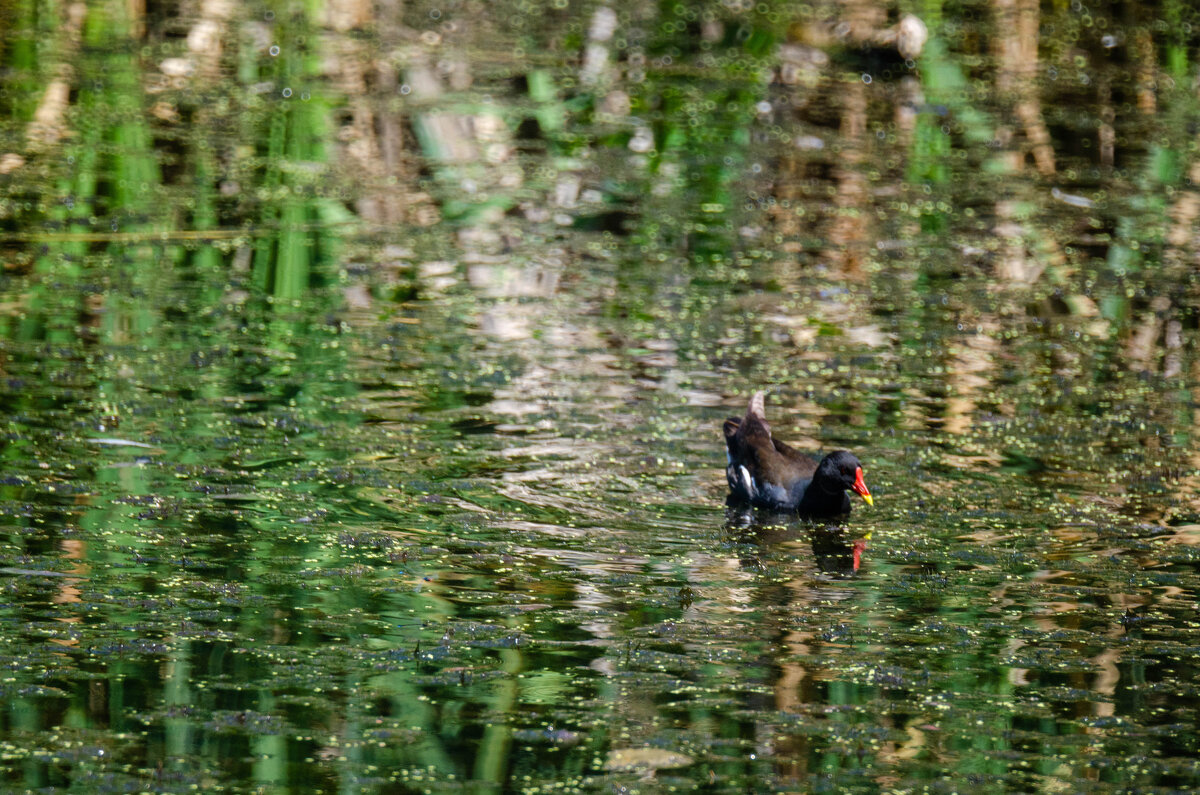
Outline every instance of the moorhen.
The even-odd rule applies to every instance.
[[[833,451],[818,462],[788,445],[773,438],[764,414],[764,392],[754,393],[744,418],[728,418],[724,424],[728,463],[726,471],[731,503],[767,508],[772,510],[795,512],[804,517],[829,518],[850,512],[850,501],[845,490],[854,490],[869,505],[874,504],[864,481],[861,464],[854,454],[844,450]]]

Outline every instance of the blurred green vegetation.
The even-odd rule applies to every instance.
[[[1200,787],[1195,755],[1196,452],[1197,69],[1200,17],[1185,1],[1098,3],[501,2],[165,4],[0,2],[0,502],[1,636],[0,780],[13,790],[576,791],[632,787],[734,791],[1179,790]],[[765,387],[783,438],[858,450],[879,503],[837,532],[721,514],[719,421]],[[675,752],[692,764],[624,773],[606,764],[628,747]],[[871,533],[864,571],[854,575],[848,537]],[[922,21],[920,54],[902,53],[910,13]]]

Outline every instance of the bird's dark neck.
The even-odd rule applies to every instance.
[[[850,502],[849,498],[839,484],[834,484],[831,489],[829,484],[825,483],[819,474],[805,488],[803,495],[797,504],[796,509],[799,514],[816,517],[828,517],[837,516],[850,512]]]

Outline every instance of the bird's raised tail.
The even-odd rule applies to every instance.
[[[765,392],[761,391],[757,391],[752,395],[746,414],[747,418],[753,418],[765,423]]]
[[[733,417],[726,419],[723,425],[724,435],[727,443],[728,453],[731,461],[739,459],[742,455],[746,435],[764,433],[770,438],[770,427],[765,418],[765,392],[759,391],[754,393],[750,400],[745,416],[741,418]]]

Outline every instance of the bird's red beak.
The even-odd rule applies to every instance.
[[[873,505],[873,499],[864,481],[862,467],[857,467],[855,481],[851,489],[861,496],[868,505]]]

